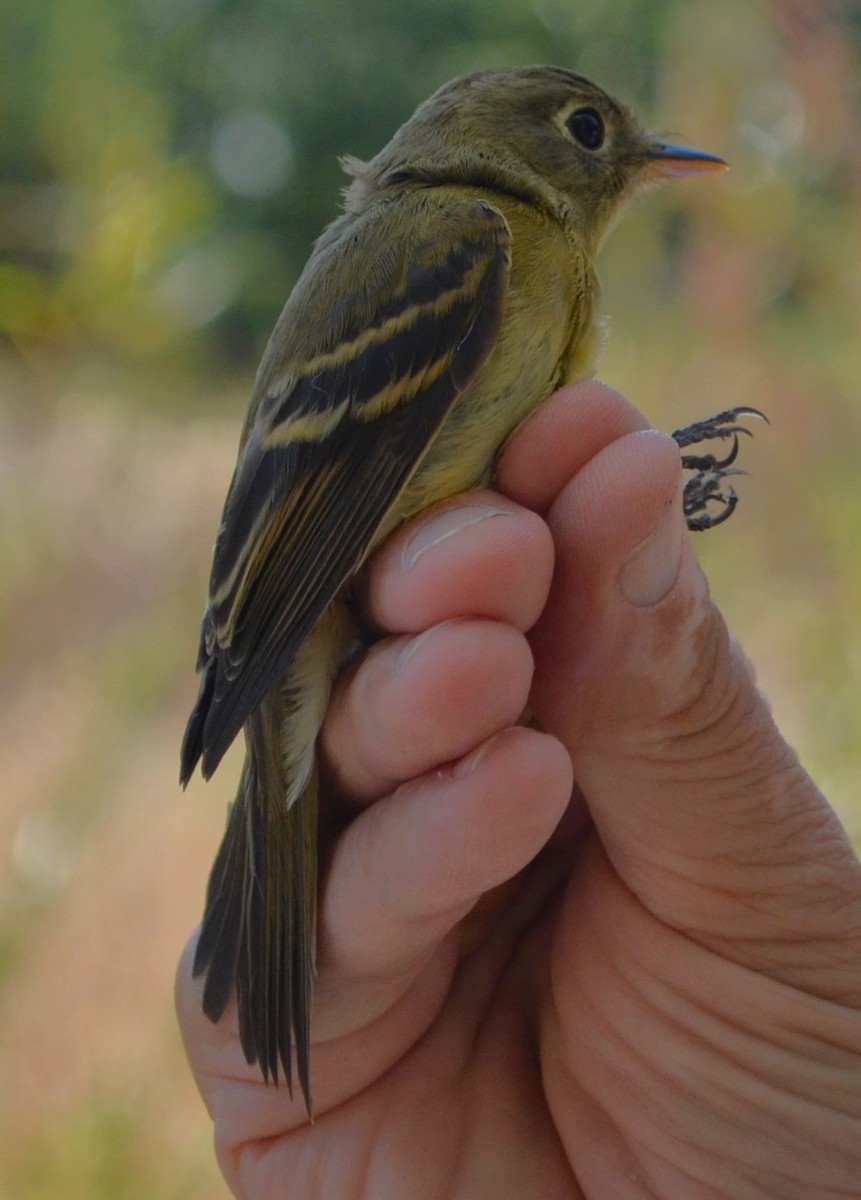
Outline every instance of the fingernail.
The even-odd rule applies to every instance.
[[[495,733],[474,751],[457,762],[451,770],[452,777],[456,779],[462,779],[472,772],[479,764],[500,735]]]
[[[435,626],[408,640],[396,656],[394,667],[394,673],[399,676],[403,673],[409,661],[428,639],[435,633],[439,626]]]
[[[491,517],[511,515],[507,510],[488,505],[477,505],[466,508],[459,507],[447,509],[434,515],[419,527],[406,543],[401,553],[402,566],[406,569],[411,568],[426,551],[467,528]]]
[[[683,518],[677,491],[668,503],[653,530],[625,559],[618,575],[618,585],[622,594],[629,603],[637,607],[646,607],[656,604],[666,596],[675,581],[679,570],[684,532]]]

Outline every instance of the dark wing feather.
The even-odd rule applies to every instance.
[[[203,672],[200,695],[183,742],[181,778],[186,781],[202,756],[204,776],[210,776],[240,729],[284,671],[320,615],[361,562],[381,523],[422,459],[460,392],[466,388],[491,351],[500,325],[508,281],[510,234],[503,215],[488,203],[470,199],[424,215],[421,242],[400,246],[400,263],[372,313],[341,329],[340,336],[293,368],[288,389],[271,391],[260,403],[230,488],[214,557],[209,608],[204,619],[199,667]],[[373,271],[376,264],[360,258],[356,270]]]

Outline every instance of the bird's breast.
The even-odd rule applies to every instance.
[[[493,351],[468,388],[462,393],[398,504],[398,519],[403,519],[439,500],[490,481],[495,456],[516,427],[559,385],[592,375],[600,339],[594,313],[597,287],[589,258],[574,236],[566,233],[558,224],[519,201],[492,201],[504,211],[512,232],[512,264],[502,327]]]

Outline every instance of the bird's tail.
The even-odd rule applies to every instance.
[[[284,683],[272,692],[245,724],[247,755],[236,800],[232,805],[225,834],[211,873],[201,933],[194,962],[194,975],[206,974],[202,1009],[214,1023],[220,1020],[235,990],[241,1046],[249,1063],[258,1063],[265,1080],[277,1084],[283,1076],[292,1095],[294,1065],[309,1114],[311,1110],[309,1078],[310,1015],[314,969],[317,875],[317,775],[314,744],[326,710],[331,683],[343,657],[343,622],[336,628],[331,619],[313,633],[294,660]]]

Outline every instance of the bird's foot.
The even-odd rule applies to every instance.
[[[753,416],[767,421],[766,416],[754,407],[739,406],[674,432],[672,436],[682,450],[713,439],[732,439],[732,447],[722,459],[713,454],[682,455],[682,468],[694,473],[685,483],[683,495],[683,509],[689,530],[700,531],[716,527],[728,519],[738,503],[738,498],[733,488],[725,483],[730,476],[745,473],[733,466],[739,451],[739,434],[751,435],[751,431],[739,422],[739,418]]]

